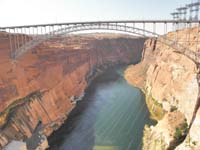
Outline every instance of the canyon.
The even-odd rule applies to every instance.
[[[184,54],[178,53],[170,46],[162,42],[161,37],[148,39],[129,36],[130,35],[101,33],[91,34],[69,35],[65,37],[56,37],[46,41],[26,53],[17,60],[10,60],[8,33],[0,32],[0,98],[0,150],[9,143],[14,140],[28,140],[34,133],[40,123],[41,132],[47,137],[62,126],[69,114],[76,105],[77,101],[81,100],[84,95],[86,89],[94,78],[110,67],[120,64],[137,64],[131,65],[126,69],[124,77],[132,85],[141,88],[146,96],[146,102],[152,119],[157,120],[157,124],[153,126],[145,125],[143,140],[143,150],[169,150],[173,149],[180,150],[200,150],[200,138],[199,81],[199,66]],[[166,38],[173,40],[177,39],[177,42],[196,52],[200,52],[200,44],[195,42],[198,41],[199,31],[198,27],[194,27],[167,33]],[[186,36],[190,32],[190,41]]]
[[[199,71],[198,65],[185,55],[177,52],[171,47],[160,41],[161,36],[156,39],[148,39],[145,43],[142,60],[139,64],[130,66],[125,72],[125,77],[129,83],[142,89],[146,95],[146,102],[151,113],[151,117],[159,122],[154,126],[146,126],[144,131],[143,144],[143,150],[161,150],[166,149],[170,150],[172,149],[181,150],[200,150],[200,121],[199,98],[199,85],[198,81]],[[200,52],[200,45],[198,41],[199,31],[198,27],[189,28],[180,30],[175,32],[171,32],[164,36],[171,40],[177,40],[176,42],[183,45],[187,48],[196,52]]]
[[[62,125],[67,118],[72,109],[76,106],[76,102],[84,96],[84,91],[93,79],[105,69],[117,64],[127,64],[140,62],[145,39],[146,38],[136,38],[131,36],[116,34],[93,34],[71,35],[64,37],[56,37],[44,42],[26,53],[17,60],[11,60],[10,57],[8,33],[2,31],[0,34],[0,87],[0,150],[9,143],[14,140],[23,140],[25,141],[33,135],[39,123],[40,125],[41,131],[44,135],[49,136]]]

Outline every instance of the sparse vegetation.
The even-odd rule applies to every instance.
[[[149,110],[151,114],[151,118],[156,120],[160,120],[164,117],[165,113],[164,109],[163,108],[162,104],[158,103],[157,99],[156,101],[152,96],[147,96],[146,98],[146,102]]]
[[[53,123],[52,125],[51,123],[51,128],[55,130],[58,129],[59,125],[57,123]]]
[[[198,143],[195,141],[193,141],[192,144],[195,145]]]
[[[187,121],[185,118],[184,122],[177,127],[174,133],[174,139],[172,142],[171,141],[168,149],[171,150],[175,149],[176,147],[184,141],[187,135],[188,130],[188,126]]]
[[[176,130],[174,134],[174,137],[177,142],[181,140],[186,134],[188,129],[188,125],[186,120],[185,119],[184,123],[182,123],[178,128],[177,126]]]
[[[178,108],[175,106],[171,106],[170,111],[171,112],[173,112],[177,110]]]

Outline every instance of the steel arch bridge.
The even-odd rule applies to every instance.
[[[59,36],[63,36],[82,31],[104,30],[111,31],[118,31],[122,32],[136,36],[145,37],[149,37],[158,39],[161,42],[173,48],[177,52],[181,53],[185,55],[197,63],[200,63],[200,54],[193,51],[182,45],[177,43],[177,39],[172,40],[168,38],[164,35],[171,31],[177,31],[180,29],[186,28],[194,26],[200,26],[200,20],[182,20],[178,21],[172,20],[126,20],[124,21],[109,21],[87,22],[61,23],[51,24],[30,25],[26,26],[18,26],[6,27],[0,28],[0,31],[4,31],[10,33],[8,36],[10,44],[11,59],[15,60],[17,59],[29,50],[33,49],[35,47],[43,42],[55,37]]]

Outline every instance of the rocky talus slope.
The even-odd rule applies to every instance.
[[[123,35],[97,34],[86,35],[86,34],[78,36],[77,35],[73,35],[63,38],[59,37],[46,41],[28,52],[14,62],[10,60],[9,42],[7,33],[2,32],[0,35],[0,149],[12,140],[24,140],[30,137],[39,123],[42,123],[42,130],[47,136],[60,127],[67,117],[69,113],[74,107],[77,101],[84,95],[84,91],[92,79],[105,68],[116,64],[133,63],[140,61],[145,39],[138,39]]]
[[[199,92],[198,76],[199,72],[197,64],[187,57],[185,55],[175,52],[173,48],[164,44],[158,39],[150,39],[145,43],[145,47],[143,53],[143,60],[139,64],[130,66],[125,73],[125,77],[130,84],[142,88],[146,95],[146,102],[151,113],[151,117],[159,122],[155,126],[145,127],[143,143],[143,150],[163,150],[167,149],[188,150],[200,150],[200,113],[198,100]],[[173,32],[166,34],[167,38],[173,40],[178,39],[178,43],[196,52],[200,52],[200,43],[196,44],[198,39],[199,33],[198,28],[192,28],[188,29],[180,30],[177,33]],[[189,131],[190,124],[191,126]]]

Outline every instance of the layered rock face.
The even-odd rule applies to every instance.
[[[162,43],[157,40],[149,39],[145,44],[143,60],[140,64],[129,67],[126,71],[125,76],[128,81],[135,86],[139,86],[145,91],[147,99],[147,105],[148,105],[153,118],[158,120],[157,126],[148,128],[147,126],[144,135],[144,140],[147,140],[151,142],[144,142],[144,149],[172,149],[176,148],[181,150],[186,149],[191,149],[200,150],[200,109],[194,114],[196,107],[199,89],[197,77],[198,73],[197,67],[195,63],[183,54],[176,53],[173,48]],[[199,32],[198,28],[189,28],[191,29],[180,30],[177,32],[173,32],[166,35],[168,39],[174,40],[178,39],[177,42],[196,52],[200,50],[200,44],[196,42],[198,40]],[[188,126],[191,122],[193,117],[196,117],[188,133]],[[182,145],[175,147],[183,141]],[[185,140],[184,139],[186,134],[187,136]]]
[[[75,105],[76,100],[80,97],[84,95],[84,91],[88,85],[89,81],[102,69],[116,64],[131,63],[135,63],[140,61],[143,47],[145,39],[138,39],[123,35],[116,35],[104,34],[98,35],[94,34],[88,35],[73,35],[63,38],[59,37],[47,41],[39,45],[26,53],[21,57],[15,61],[10,60],[9,42],[7,33],[0,33],[0,116],[0,149],[12,140],[24,140],[32,135],[39,122],[42,123],[42,129],[45,134],[49,135],[61,125]]]

